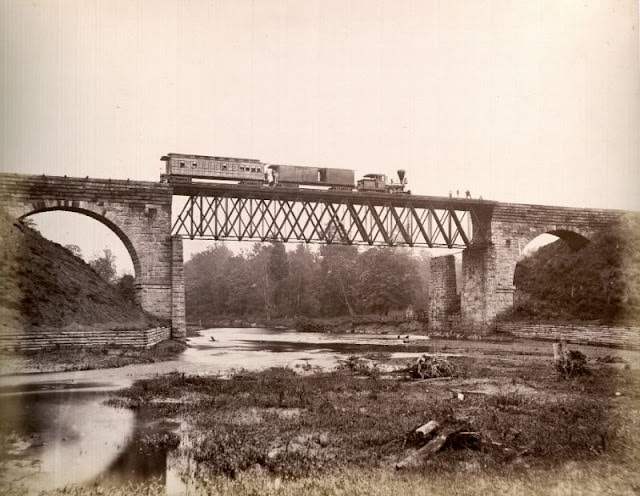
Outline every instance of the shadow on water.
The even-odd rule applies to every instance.
[[[163,421],[152,421],[151,409],[147,407],[136,410],[133,432],[133,436],[120,454],[96,480],[102,484],[119,484],[123,482],[140,482],[154,480],[162,484],[166,484],[167,464],[167,454],[179,444],[179,437],[176,431],[180,426],[179,422]]]

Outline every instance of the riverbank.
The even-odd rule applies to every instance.
[[[111,404],[137,410],[151,406],[159,419],[181,421],[180,442],[171,459],[195,493],[259,494],[445,494],[631,494],[639,487],[640,435],[640,371],[617,361],[588,360],[589,374],[568,378],[558,375],[548,355],[448,356],[454,376],[412,381],[406,371],[407,359],[385,360],[350,358],[336,371],[315,373],[305,368],[236,373],[229,380],[175,374],[142,381],[112,397]],[[424,444],[412,433],[416,427],[437,420],[440,432],[473,432],[473,444],[446,444],[405,472],[395,467]],[[145,486],[137,490],[154,492],[153,487]]]
[[[53,372],[78,371],[100,369],[117,368],[134,364],[147,364],[175,360],[185,350],[186,346],[178,341],[166,340],[148,349],[125,347],[104,346],[98,347],[63,348],[20,352],[0,351],[0,375],[28,374]]]

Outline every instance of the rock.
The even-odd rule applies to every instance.
[[[321,433],[318,438],[318,443],[321,445],[319,446],[325,447],[329,445],[329,437],[327,433]]]

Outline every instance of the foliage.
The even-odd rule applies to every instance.
[[[231,251],[224,245],[216,244],[205,251],[194,255],[184,266],[185,280],[189,282],[185,285],[186,313],[197,318],[203,318],[223,314],[226,295],[228,289],[221,283],[220,276],[224,273],[227,261],[232,257]]]
[[[91,260],[89,262],[90,267],[105,281],[109,283],[114,283],[116,272],[116,264],[115,262],[116,258],[109,248],[103,248],[103,256],[96,256]]]
[[[367,313],[386,313],[392,310],[404,310],[410,303],[416,308],[423,307],[426,300],[425,260],[415,258],[402,249],[374,248],[360,252],[356,246],[324,245],[317,252],[312,252],[306,245],[298,245],[294,251],[286,251],[283,242],[268,244],[255,244],[252,250],[234,256],[226,246],[218,244],[194,256],[185,265],[185,286],[187,319],[192,320],[211,320],[223,316],[256,316],[270,318],[303,317],[329,317]]]
[[[135,303],[136,300],[135,295],[135,281],[134,277],[130,274],[125,274],[115,281],[115,289],[117,294],[124,300],[131,303]]]
[[[79,258],[82,258],[82,254],[81,250],[79,246],[74,244],[67,244],[63,246],[66,249],[73,255]]]
[[[516,290],[515,314],[520,317],[539,319],[566,319],[612,321],[634,321],[640,314],[640,219],[629,217],[607,231],[596,236],[582,249],[574,251],[565,243],[560,240],[540,248],[532,255],[518,263],[514,277]]]
[[[360,296],[362,309],[365,313],[373,312],[387,315],[390,309],[400,309],[412,302],[414,293],[420,284],[417,274],[418,270],[416,261],[403,252],[394,250],[390,248],[375,248],[367,251],[360,257],[358,274],[359,278],[358,292]]]

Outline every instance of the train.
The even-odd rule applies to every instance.
[[[401,169],[397,171],[398,179],[393,179],[384,174],[367,174],[356,182],[354,170],[350,169],[273,164],[266,163],[254,159],[170,153],[161,157],[161,161],[166,162],[165,173],[161,175],[161,181],[172,183],[190,183],[194,179],[223,180],[272,187],[322,187],[333,190],[398,194],[411,194],[406,188],[408,183],[405,171]]]

